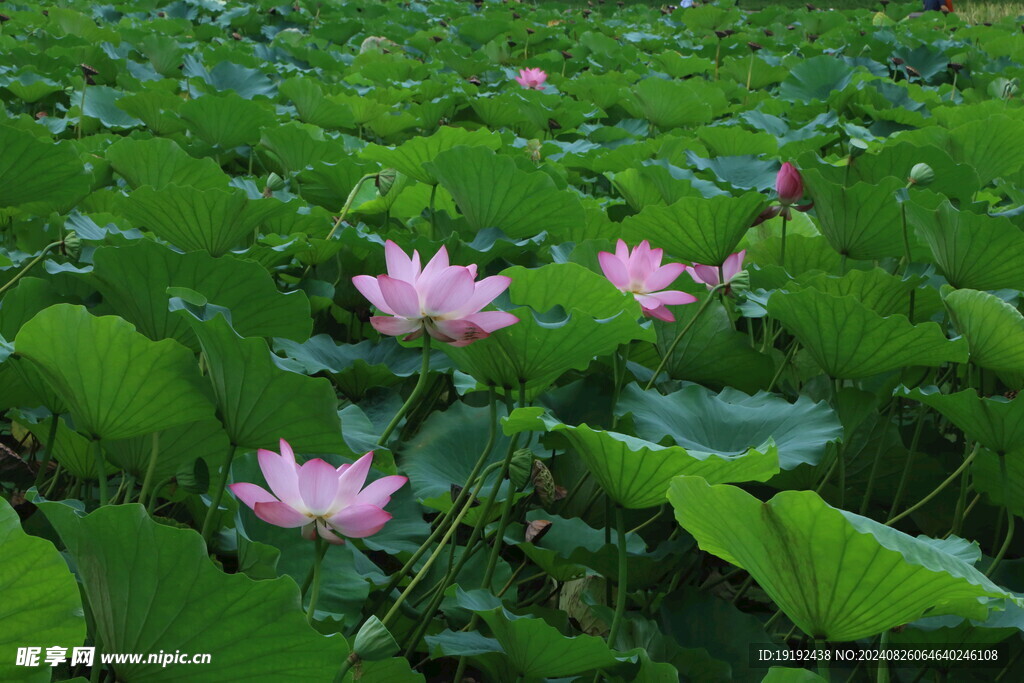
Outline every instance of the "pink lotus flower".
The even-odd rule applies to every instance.
[[[799,172],[792,163],[786,162],[782,166],[777,175],[776,184],[776,190],[780,201],[783,205],[787,205],[793,204],[802,198],[804,191],[802,178]]]
[[[518,322],[517,316],[501,311],[480,312],[510,285],[511,279],[504,276],[490,276],[476,283],[477,266],[450,266],[446,247],[442,247],[422,270],[419,255],[415,250],[411,258],[395,243],[388,240],[385,247],[388,274],[377,276],[360,275],[353,278],[354,285],[374,306],[387,315],[370,317],[372,326],[384,335],[403,336],[408,341],[420,337],[424,330],[433,338],[458,347],[489,336],[492,332]]]
[[[523,88],[539,90],[544,90],[547,74],[541,69],[535,68],[520,69],[519,75],[515,79]]]
[[[710,291],[721,282],[719,268],[715,266],[695,264],[691,267],[687,267],[687,271],[695,282],[705,284]],[[721,274],[726,284],[730,282],[742,269],[743,262],[745,257],[746,249],[728,256],[721,267]]]
[[[663,249],[651,249],[648,241],[644,240],[631,252],[625,242],[621,239],[617,241],[615,254],[600,251],[598,258],[605,277],[621,291],[632,294],[641,305],[644,315],[673,323],[675,318],[665,305],[682,305],[696,302],[696,297],[681,291],[669,290],[659,291],[673,283],[686,269],[685,264],[677,263],[662,265]]]
[[[313,459],[299,466],[289,444],[283,438],[280,442],[281,454],[260,448],[258,455],[260,467],[273,494],[253,483],[236,483],[228,486],[235,496],[253,510],[262,521],[285,528],[302,527],[302,535],[312,541],[316,534],[330,543],[340,544],[345,541],[331,530],[350,538],[365,538],[378,532],[393,515],[383,510],[390,498],[408,479],[403,476],[385,476],[363,487],[374,456],[371,450],[354,463],[336,468],[322,459]]]

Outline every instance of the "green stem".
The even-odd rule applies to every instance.
[[[784,269],[785,267],[786,240],[787,230],[787,213],[789,209],[787,205],[782,214],[781,241],[780,266]]]
[[[869,506],[883,449],[884,440],[880,439],[872,464],[859,511],[860,515],[865,516]],[[892,402],[886,421],[887,425],[891,423],[898,403],[895,399]]]
[[[342,210],[325,239],[331,240],[350,210],[355,198],[365,182],[376,177],[376,173],[363,175],[353,188],[347,198]],[[310,271],[313,264],[309,264],[302,273],[304,278]]]
[[[409,396],[387,426],[378,441],[381,446],[386,446],[386,442],[407,412],[419,399],[426,387],[426,381],[429,374],[430,358],[430,342],[431,338],[429,334],[423,333],[422,360],[421,370],[417,382]]]
[[[1002,477],[1004,497],[1004,506],[1006,506],[1007,522],[1007,529],[1005,538],[997,554],[988,568],[985,573],[986,576],[991,576],[1004,557],[1012,541],[1015,529],[1015,516],[1009,506],[1011,501],[1009,487],[1009,478],[1006,463],[1006,456],[1000,452],[999,456],[1001,477]]]
[[[58,461],[58,464],[53,476],[43,496],[44,498],[49,499],[51,494],[54,490],[59,479],[61,474],[61,465]]]
[[[43,480],[52,457],[55,443],[56,435],[59,424],[59,416],[55,413],[52,417],[52,422],[49,428],[45,445],[45,451],[35,479],[34,486],[38,489]]]
[[[208,543],[213,529],[213,521],[219,508],[228,479],[230,475],[230,469],[237,448],[235,444],[231,444],[227,458],[216,487],[213,492],[213,496],[210,507],[207,511],[202,527],[201,534],[204,540]]]
[[[108,503],[108,496],[106,470],[106,465],[99,439],[94,439],[94,456],[99,488],[99,503],[102,507]]]
[[[146,499],[149,493],[155,471],[158,458],[159,448],[159,432],[153,432],[152,437],[151,452],[145,475],[143,481],[138,503],[146,505]]]
[[[63,243],[59,241],[45,246],[41,252],[35,257],[9,281],[0,287],[0,295],[2,295],[15,284],[33,267],[44,258],[49,251],[54,248],[59,246]]]
[[[924,403],[919,406],[914,432],[902,474],[890,510],[891,515],[897,510],[900,503],[908,481],[916,450],[924,424],[923,418],[927,407]]]
[[[322,547],[326,544],[319,534],[319,531],[315,529],[315,547],[312,582],[310,591],[310,595],[306,618],[308,623],[312,626],[316,604],[318,600],[320,585],[320,577],[322,561],[325,554]]]
[[[396,588],[432,544],[447,528],[446,524],[456,513],[465,498],[471,491],[480,471],[493,449],[497,434],[497,406],[495,393],[492,388],[489,393],[490,415],[491,421],[488,441],[464,486],[454,500],[452,505],[429,536],[414,553],[398,572],[393,575],[385,589],[380,593],[380,597],[370,612],[376,612],[382,600],[387,598]]]
[[[662,358],[653,375],[644,388],[645,391],[649,390],[654,384],[657,378],[664,368],[675,349],[684,337],[694,325],[714,298],[717,291],[725,286],[722,282],[713,287],[695,314],[687,323],[669,346]]]
[[[431,191],[429,199],[430,223],[430,236],[432,240],[436,238],[436,218],[435,201],[437,189],[437,183],[431,186]]]
[[[958,468],[937,487],[931,492],[915,504],[903,512],[890,518],[884,525],[889,526],[919,509],[930,501],[961,475],[973,461],[979,451],[979,444],[976,443],[970,454]]]
[[[615,610],[607,641],[610,648],[614,648],[617,636],[621,627],[626,605],[626,597],[628,592],[627,571],[628,563],[627,559],[626,536],[624,517],[621,506],[615,505],[615,513],[618,547],[618,574],[617,581],[618,587]]]
[[[382,619],[382,623],[387,626],[397,614],[404,602],[415,587],[423,580],[430,568],[440,555],[468,512],[472,507],[472,503],[483,483],[484,478],[482,475],[475,489],[458,515],[439,543],[438,546],[396,600],[390,609]]]

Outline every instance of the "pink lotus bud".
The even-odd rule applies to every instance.
[[[776,183],[776,190],[778,194],[780,202],[786,205],[792,204],[802,198],[804,189],[802,178],[799,172],[793,164],[786,162],[782,166],[777,176]]]

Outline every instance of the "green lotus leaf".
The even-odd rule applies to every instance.
[[[744,569],[802,631],[816,639],[844,642],[868,637],[925,616],[948,614],[981,619],[989,612],[984,598],[1014,598],[967,562],[940,549],[933,544],[861,516],[829,506],[812,491],[782,491],[765,503],[736,487],[710,484],[700,477],[680,477],[672,481],[668,496],[680,525],[694,536],[702,549]]]
[[[659,128],[664,130],[709,123],[714,115],[714,110],[705,97],[703,92],[685,82],[671,81],[655,77],[649,77],[640,81],[633,90],[634,108],[638,114]]]
[[[291,122],[280,126],[264,128],[261,135],[260,146],[269,152],[271,168],[280,174],[285,175],[312,167],[319,162],[337,163],[348,156],[342,143],[326,139],[321,129],[311,125],[295,122]]]
[[[373,388],[393,385],[420,371],[422,362],[422,354],[416,350],[403,347],[394,340],[386,338],[377,343],[365,340],[356,344],[336,344],[329,335],[319,334],[303,343],[282,339],[275,340],[275,349],[301,364],[306,373],[312,375],[321,372],[330,372],[339,390],[352,400],[360,398]],[[450,368],[450,362],[440,350],[432,350],[430,366],[433,371],[441,371]]]
[[[450,192],[467,222],[476,231],[495,226],[511,238],[525,238],[547,231],[556,235],[573,228],[584,220],[583,209],[579,199],[571,193],[557,189],[551,177],[541,172],[530,173],[520,170],[511,158],[496,154],[486,146],[456,147],[439,154],[421,167]]]
[[[198,351],[198,341],[186,320],[168,310],[168,287],[181,287],[201,293],[208,301],[231,310],[233,327],[243,336],[260,337],[280,337],[301,342],[308,338],[312,326],[308,299],[303,292],[280,293],[266,270],[258,264],[229,255],[216,258],[204,252],[180,253],[147,240],[139,240],[130,245],[97,248],[94,254],[94,268],[90,278],[113,311],[135,325],[140,332],[155,340],[171,338]]]
[[[852,270],[840,277],[819,273],[798,279],[800,283],[834,297],[852,296],[859,302],[883,317],[909,311],[909,292],[915,292],[926,280],[921,277],[910,277],[903,279],[893,275],[880,268],[874,268],[869,270]],[[928,295],[921,292],[922,299]],[[920,305],[915,301],[915,309]]]
[[[225,574],[212,564],[203,541],[195,531],[176,528],[152,521],[141,505],[106,506],[82,518],[63,503],[46,502],[38,504],[61,537],[75,561],[101,644],[100,652],[211,652],[210,662],[189,670],[188,679],[199,682],[271,677],[281,681],[305,681],[332,678],[349,651],[344,637],[323,637],[307,624],[301,609],[298,587],[292,579],[283,578],[255,581],[242,574]],[[112,663],[119,681],[180,681],[182,673],[179,668],[143,663]]]
[[[669,254],[683,260],[712,265],[721,264],[733,252],[765,204],[763,197],[756,193],[747,193],[737,197],[719,196],[708,199],[701,197],[685,197],[667,206],[647,206],[639,214],[626,218],[621,225],[621,236],[632,244],[646,238],[654,247],[663,248]]]
[[[493,604],[496,600],[457,589],[458,604],[477,613],[489,627],[500,648],[502,669],[510,667],[511,671],[491,671],[502,681],[512,681],[518,676],[525,679],[562,677],[612,666],[624,661],[633,661],[640,651],[636,650],[623,653],[612,651],[603,639],[588,635],[567,637],[540,618],[521,617]]]
[[[971,469],[973,488],[987,496],[993,504],[1007,508],[1009,512],[1019,517],[1024,517],[1024,447],[1017,447],[1000,455],[989,451],[980,451]]]
[[[994,178],[1007,177],[1020,170],[1024,156],[1024,121],[1004,116],[991,116],[981,120],[974,120],[959,126],[949,133],[949,145],[953,158],[975,169],[982,186],[988,185]]]
[[[273,124],[275,120],[273,112],[264,105],[250,99],[245,99],[234,93],[230,92],[222,94],[206,96],[190,100],[181,105],[179,111],[180,117],[188,123],[189,130],[205,143],[220,150],[228,150],[244,144],[254,144],[259,141],[262,128]]]
[[[78,431],[93,439],[125,439],[212,417],[212,405],[202,389],[201,380],[193,356],[186,348],[172,340],[152,341],[136,331],[131,324],[115,316],[94,317],[81,306],[58,304],[43,310],[21,328],[15,340],[18,355],[28,359],[66,404]]]
[[[736,330],[725,307],[720,302],[713,302],[686,334],[669,357],[664,369],[670,377],[719,386],[733,386],[743,391],[752,392],[767,387],[774,373],[774,368],[771,358],[752,348],[746,335]],[[631,360],[651,368],[656,367],[677,336],[696,314],[699,303],[675,308],[676,322],[656,325],[657,348],[631,354]]]
[[[620,345],[634,339],[650,339],[650,329],[639,325],[638,304],[630,297],[622,294],[601,276],[576,264],[551,264],[535,269],[513,268],[506,271],[512,278],[510,297],[514,303],[525,303],[533,308],[522,307],[509,311],[519,318],[519,322],[494,332],[487,338],[461,348],[444,345],[443,349],[457,366],[484,384],[497,387],[514,388],[523,384],[531,391],[538,392],[569,370],[586,368],[595,357],[610,353]],[[534,311],[548,311],[542,320]],[[558,312],[557,304],[561,304],[568,314]]]
[[[666,167],[655,165],[646,165],[638,168],[629,168],[622,171],[610,172],[606,174],[610,179],[615,189],[634,210],[641,211],[652,205],[672,204],[685,197],[702,197],[699,191],[693,187],[689,181],[674,178]]]
[[[54,435],[53,457],[70,475],[86,480],[97,481],[98,469],[96,463],[94,445],[89,439],[83,436],[67,425],[64,420],[58,417],[57,431]],[[52,422],[46,420],[25,426],[40,443],[46,443]],[[114,463],[106,462],[106,470],[110,475],[117,469]]]
[[[320,87],[312,77],[297,77],[281,82],[278,89],[279,93],[293,102],[302,122],[328,129],[351,128],[355,126],[355,121],[351,110],[343,104],[333,101],[324,95]]]
[[[410,476],[410,486],[419,500],[426,500],[449,495],[452,485],[464,486],[488,440],[490,429],[490,410],[485,407],[472,407],[460,402],[454,404],[446,410],[433,413],[412,438],[399,449],[404,472]],[[500,462],[507,448],[508,438],[498,434],[487,463]],[[484,495],[489,495],[491,484],[487,483],[482,491]],[[499,497],[504,498],[506,494],[502,492]],[[503,407],[498,414],[504,415]]]
[[[883,178],[876,184],[859,183],[846,187],[826,181],[819,172],[811,168],[803,172],[809,196],[813,199],[816,213],[822,233],[837,252],[850,258],[868,260],[902,255],[904,248],[901,213],[895,197],[896,190],[906,183],[894,178]]]
[[[929,322],[913,325],[902,315],[882,317],[851,296],[836,297],[814,289],[808,289],[796,292],[774,292],[768,302],[768,313],[780,321],[799,341],[824,371],[834,378],[862,378],[910,365],[925,366],[939,366],[946,362],[965,362],[967,358],[967,343],[963,339],[947,340],[938,324]]]
[[[360,156],[379,163],[386,167],[393,168],[420,182],[430,185],[436,185],[439,181],[428,169],[426,165],[433,161],[439,154],[457,146],[477,146],[495,150],[500,148],[500,137],[484,129],[474,131],[448,126],[442,126],[433,134],[427,137],[415,137],[394,148],[389,148],[373,144],[368,145],[360,151]]]
[[[41,140],[26,131],[22,131],[3,124],[0,128],[0,147],[3,151],[3,160],[0,164],[0,208],[4,208],[39,202],[59,207],[69,207],[89,191],[89,176],[83,172],[81,161],[69,143],[54,144]]]
[[[0,612],[4,627],[0,636],[0,679],[30,683],[44,683],[51,680],[52,666],[43,662],[45,649],[40,657],[40,667],[15,666],[18,647],[65,647],[70,654],[72,648],[82,646],[86,635],[81,599],[76,581],[58,550],[47,540],[26,534],[21,527],[19,516],[6,500],[0,498],[0,545],[6,558],[0,567],[0,591],[5,596]]]
[[[219,462],[228,451],[229,445],[228,439],[219,421],[213,419],[172,427],[160,432],[156,439],[157,459],[150,479],[153,484],[174,476],[197,460],[202,459],[215,463]],[[153,450],[153,435],[115,441],[107,441],[102,444],[110,463],[133,475],[141,482],[145,478]]]
[[[138,139],[122,138],[110,146],[106,152],[106,158],[117,173],[124,177],[128,184],[133,189],[148,185],[158,190],[168,185],[174,185],[202,190],[227,188],[228,177],[213,160],[208,158],[200,160],[192,157],[173,141],[165,138]]]
[[[327,453],[352,455],[341,437],[341,427],[337,412],[337,398],[329,381],[323,378],[310,378],[278,367],[264,339],[239,337],[222,315],[218,314],[203,322],[190,313],[182,312],[198,338],[209,365],[209,376],[220,418],[232,445],[237,447],[277,449],[280,438],[287,440],[295,450],[307,453]]]
[[[1002,396],[980,397],[973,388],[950,394],[943,394],[935,387],[913,388],[902,387],[896,391],[908,398],[924,403],[938,411],[964,432],[968,440],[980,442],[984,447],[998,453],[1006,453],[1024,444],[1024,401],[1017,399],[1008,399]]]
[[[947,200],[936,203],[937,198],[921,198],[926,204],[911,202],[906,204],[907,221],[927,243],[937,264],[946,278],[954,287],[987,290],[1003,288],[1024,288],[1024,272],[1017,265],[1024,256],[1024,233],[1006,218],[981,215],[968,211],[959,211]]]
[[[110,129],[122,129],[135,127],[141,125],[142,121],[130,115],[123,109],[116,105],[122,94],[119,90],[105,86],[96,86],[88,90],[88,96],[83,98],[83,92],[79,91],[73,94],[70,99],[71,105],[79,110],[83,118],[88,117],[98,120],[101,125]]]
[[[618,504],[631,509],[640,509],[656,506],[664,502],[668,484],[674,477],[685,474],[702,476],[716,482],[766,481],[779,472],[779,458],[774,444],[769,441],[758,448],[745,449],[738,454],[716,454],[691,450],[678,446],[663,446],[624,434],[593,429],[587,425],[571,426],[545,415],[541,408],[519,408],[502,424],[506,434],[521,431],[546,431],[561,434],[580,456],[607,494]]]
[[[968,344],[971,362],[981,367],[1004,372],[1024,372],[1024,318],[1017,309],[990,293],[964,289],[951,292],[944,299],[954,324]]]
[[[843,90],[851,81],[855,70],[842,61],[826,55],[822,55],[800,61],[790,71],[789,75],[779,86],[779,95],[782,99],[795,102],[827,101],[833,91]]]
[[[170,184],[157,189],[150,187],[139,188],[130,195],[124,209],[127,217],[137,225],[146,228],[185,251],[206,251],[217,257],[237,246],[266,220],[275,214],[284,210],[284,204],[273,198],[250,200],[243,190],[235,188],[229,191],[218,189],[198,190],[194,188]]]
[[[842,439],[843,430],[838,418],[825,402],[815,402],[806,396],[801,396],[792,404],[782,398],[763,392],[751,396],[730,388],[716,394],[699,385],[689,385],[666,396],[655,390],[643,391],[635,383],[624,388],[616,407],[616,415],[631,414],[639,437],[660,444],[667,437],[677,445],[696,451],[733,456],[743,455],[751,449],[764,450],[772,444],[777,448],[780,468],[791,469],[803,463],[816,464],[822,459],[828,444]]]

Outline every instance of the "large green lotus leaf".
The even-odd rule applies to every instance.
[[[477,612],[488,625],[494,637],[500,644],[512,669],[525,679],[564,677],[612,666],[635,655],[613,652],[603,639],[590,635],[566,636],[540,618],[518,617],[508,612],[502,606],[491,610]]]
[[[750,449],[765,449],[770,443],[777,447],[780,466],[784,469],[791,469],[802,463],[817,464],[825,453],[827,445],[843,438],[843,429],[837,416],[825,402],[815,402],[806,396],[801,395],[793,405],[783,398],[761,391],[753,396],[728,388],[717,394],[699,385],[689,385],[666,396],[655,390],[643,391],[634,383],[624,389],[616,407],[617,415],[631,414],[638,437],[657,443],[668,437],[678,445],[691,450],[736,456],[744,454]]]
[[[626,218],[621,225],[621,236],[631,243],[646,239],[655,247],[663,248],[667,253],[684,260],[711,265],[720,265],[733,252],[765,204],[763,197],[756,193],[747,193],[737,197],[726,195],[706,199],[702,197],[685,197],[668,206],[653,205],[647,207],[637,215]]]
[[[644,79],[635,86],[633,93],[633,109],[640,115],[662,130],[697,125],[710,122],[715,114],[713,108],[704,97],[705,93],[684,82],[667,80],[651,76]]]
[[[42,202],[60,207],[68,207],[88,192],[90,178],[83,170],[82,163],[70,143],[54,144],[40,139],[26,131],[3,125],[0,129],[0,147],[3,151],[0,163],[0,208],[12,207],[35,202]]]
[[[668,484],[674,477],[685,474],[701,476],[717,483],[726,482],[766,481],[779,472],[779,461],[776,447],[771,442],[733,454],[719,454],[689,450],[679,446],[665,446],[624,434],[593,429],[585,424],[578,426],[566,425],[544,413],[543,408],[519,408],[502,425],[506,434],[522,431],[546,431],[561,434],[584,460],[588,468],[608,495],[618,504],[631,509],[649,508],[664,503]]]
[[[208,95],[187,101],[179,108],[179,114],[188,124],[189,130],[205,143],[221,150],[228,150],[244,144],[254,144],[259,141],[262,128],[273,124],[275,120],[273,111],[257,101],[243,98],[231,91],[215,95]]]
[[[295,77],[282,82],[279,86],[279,93],[293,102],[299,117],[302,122],[314,125],[326,129],[353,128],[355,123],[352,111],[344,105],[325,97],[320,87],[313,78]]]
[[[603,639],[589,635],[568,637],[541,618],[519,616],[506,611],[497,598],[481,590],[465,591],[456,586],[455,599],[459,606],[479,614],[490,628],[493,638],[485,638],[478,635],[468,639],[449,632],[431,638],[431,645],[448,655],[461,654],[476,656],[486,653],[501,653],[488,656],[486,660],[477,660],[493,680],[511,683],[516,680],[534,680],[565,676],[613,666],[621,662],[634,661],[640,651],[614,652]]]
[[[925,616],[950,614],[983,619],[988,611],[984,598],[1014,598],[961,558],[948,554],[928,540],[913,537],[865,517],[831,507],[812,491],[783,491],[765,503],[736,487],[710,484],[699,477],[679,477],[671,483],[668,496],[680,525],[694,536],[702,549],[748,571],[757,583],[804,633],[817,639],[842,642],[866,638]]]
[[[996,178],[1011,176],[1021,168],[1024,158],[1024,121],[1006,116],[990,116],[980,120],[974,120],[959,126],[949,133],[949,144],[953,158],[974,168],[983,187]]]
[[[876,184],[870,185],[862,182],[846,187],[826,181],[820,173],[812,168],[803,172],[809,195],[813,200],[822,233],[837,252],[850,258],[868,260],[902,255],[904,247],[900,208],[896,201],[895,192],[905,184],[895,178],[884,178]]]
[[[70,105],[79,110],[83,118],[87,117],[95,119],[104,127],[110,129],[121,129],[130,128],[141,125],[142,121],[131,116],[123,109],[117,106],[117,102],[123,93],[107,86],[96,86],[89,89],[83,101],[84,91],[76,91],[70,98]]]
[[[859,302],[884,317],[897,313],[907,313],[909,306],[909,294],[925,282],[926,278],[918,277],[900,278],[880,268],[874,268],[869,270],[852,270],[840,277],[820,273],[797,279],[800,283],[835,297],[852,296]]]
[[[378,162],[385,167],[393,168],[416,180],[431,185],[436,185],[439,181],[428,169],[425,165],[433,160],[441,153],[458,146],[477,146],[498,150],[501,145],[501,137],[484,129],[474,131],[442,125],[435,133],[427,137],[415,137],[394,148],[389,148],[374,144],[369,144],[359,152],[361,157]]]
[[[399,453],[404,472],[410,476],[410,486],[418,499],[425,500],[448,495],[452,485],[464,486],[488,440],[490,429],[490,410],[485,407],[472,407],[462,402],[456,402],[446,410],[432,413],[413,437],[400,447]],[[498,434],[487,464],[501,461],[507,448],[508,437]],[[489,483],[482,491],[489,496],[490,487]],[[505,413],[503,408],[498,411],[499,417]]]
[[[339,211],[345,204],[351,192],[365,175],[378,172],[377,165],[353,156],[340,159],[335,162],[317,161],[309,168],[299,172],[296,178],[299,191],[303,199],[332,211]],[[400,193],[402,186],[398,184],[405,176],[399,176],[391,191]],[[362,187],[365,191],[374,187],[367,182]],[[325,225],[329,226],[332,221],[325,221]]]
[[[154,89],[124,96],[117,99],[116,106],[144,123],[147,128],[159,135],[165,136],[180,132],[185,129],[185,124],[176,113],[184,102],[181,98],[169,92]]]
[[[269,151],[272,168],[283,175],[303,170],[319,162],[337,162],[347,157],[344,145],[339,141],[325,139],[323,130],[311,125],[294,122],[266,128],[262,131],[260,146]]]
[[[243,574],[225,574],[210,561],[205,544],[196,532],[153,522],[141,505],[105,506],[82,518],[62,503],[45,502],[38,504],[60,535],[75,561],[104,652],[212,652],[211,662],[188,670],[189,681],[258,680],[300,681],[330,680],[349,651],[346,641],[341,636],[323,637],[304,621],[297,584],[289,577],[256,581]],[[119,681],[181,681],[183,675],[180,667],[143,663],[112,664]]]
[[[854,183],[858,181],[874,184],[887,177],[894,177],[906,184],[913,166],[919,163],[928,164],[935,172],[935,180],[928,186],[930,191],[949,196],[968,200],[980,186],[976,172],[969,165],[955,163],[947,152],[933,145],[916,145],[909,142],[900,142],[882,147],[875,153],[868,153],[857,157],[849,167],[849,182]],[[833,182],[842,184],[848,167],[821,166],[820,170]]]
[[[713,302],[682,339],[669,358],[664,370],[673,378],[721,386],[733,386],[747,392],[754,392],[768,385],[774,373],[772,359],[752,348],[747,335],[736,331],[728,312],[720,302]],[[630,360],[654,368],[677,336],[696,314],[699,303],[675,308],[676,323],[657,324],[657,349],[646,353],[633,353]]]
[[[645,165],[638,168],[630,168],[605,174],[611,179],[612,185],[633,209],[641,211],[652,205],[672,204],[685,197],[702,197],[699,191],[693,187],[689,181],[672,177],[670,171],[662,165]]]
[[[212,407],[204,391],[193,354],[173,340],[152,341],[136,331],[133,325],[116,316],[94,317],[84,307],[59,304],[43,310],[21,328],[15,340],[18,355],[29,360],[67,405],[78,431],[94,439],[119,439],[128,438],[211,417]]]
[[[0,299],[0,335],[6,339],[14,339],[23,324],[29,320],[40,311],[50,306],[65,301],[51,281],[29,276],[22,279]]]
[[[979,453],[971,468],[972,478],[972,486],[987,497],[993,504],[1005,507],[1016,516],[1024,517],[1024,447],[1018,446],[1001,456],[985,449]],[[1000,463],[1000,457],[1005,459],[1005,463]]]
[[[182,469],[201,458],[217,464],[228,451],[229,445],[228,439],[219,421],[212,419],[200,422],[172,427],[159,433],[157,444],[157,459],[152,479],[153,485],[179,473]],[[153,440],[151,435],[116,441],[103,442],[108,461],[135,476],[140,483],[146,475],[152,452]]]
[[[496,226],[511,238],[526,238],[547,230],[556,235],[574,228],[585,220],[580,200],[570,192],[558,190],[550,176],[542,172],[531,173],[520,170],[510,157],[498,155],[485,146],[456,147],[439,154],[431,161],[423,165],[423,169],[434,177],[454,198],[462,214],[474,231]]]
[[[0,404],[4,407],[32,407],[43,405],[56,414],[67,412],[67,407],[57,393],[39,374],[29,361],[15,357],[8,357],[0,367],[0,385],[5,389],[0,395]],[[24,277],[4,295],[0,309],[0,337],[13,340],[24,323],[49,306],[62,303],[64,299],[49,280],[32,277]]]
[[[919,401],[937,410],[963,432],[968,440],[979,442],[986,448],[998,453],[1005,453],[1018,448],[1024,443],[1024,400],[1017,398],[1011,400],[1001,396],[980,397],[973,388],[950,394],[942,394],[937,387],[933,387],[902,389],[897,391],[910,399]]]
[[[192,187],[169,184],[158,189],[142,186],[130,195],[124,209],[126,216],[138,226],[147,228],[163,239],[186,251],[206,251],[215,256],[220,256],[239,244],[267,219],[285,208],[284,204],[274,198],[249,199],[243,190],[236,188],[229,190],[214,189],[198,190]]]
[[[636,339],[650,339],[650,329],[641,326],[637,321],[640,316],[635,300],[619,292],[602,277],[576,264],[550,264],[540,268],[528,269],[517,267],[503,271],[511,276],[510,297],[514,303],[524,303],[533,308],[523,307],[510,311],[520,319],[513,325],[494,332],[487,338],[461,348],[444,345],[443,349],[458,367],[486,385],[513,388],[524,382],[528,389],[539,391],[570,369],[584,370],[595,357],[610,353],[621,344]],[[535,311],[545,311],[542,318]]]
[[[269,273],[259,264],[229,255],[216,258],[204,252],[180,253],[148,240],[138,240],[130,245],[98,248],[94,253],[94,267],[91,278],[112,310],[134,324],[140,332],[155,340],[172,338],[198,351],[198,341],[186,320],[168,310],[168,287],[181,287],[196,291],[212,303],[230,309],[233,327],[243,336],[288,338],[301,342],[308,338],[312,325],[308,298],[301,291],[280,293]]]
[[[328,334],[319,334],[303,343],[282,339],[275,340],[275,349],[301,364],[306,373],[312,375],[321,372],[330,372],[340,390],[351,400],[357,400],[373,388],[391,386],[420,371],[422,362],[422,355],[418,350],[402,347],[395,339],[385,338],[376,343],[367,340],[354,344],[337,344]],[[430,365],[432,371],[441,371],[451,368],[450,362],[441,350],[432,350]]]
[[[958,288],[985,290],[1004,288],[1024,288],[1024,270],[1017,265],[1024,260],[1024,234],[1007,218],[981,215],[967,211],[958,211],[946,199],[935,205],[935,199],[922,198],[928,205],[910,202],[905,205],[907,221],[927,243],[938,266],[950,284]]]
[[[775,291],[769,300],[768,313],[783,323],[826,373],[835,378],[849,379],[866,377],[906,366],[939,366],[946,362],[967,362],[967,343],[962,339],[948,340],[937,323],[928,322],[914,325],[903,315],[882,317],[850,296],[835,297],[813,288],[796,292]]]
[[[779,95],[782,99],[802,103],[812,102],[816,100],[827,101],[831,92],[844,89],[850,82],[854,73],[854,68],[831,56],[823,55],[800,61],[790,71],[789,75],[779,86]]]
[[[970,360],[978,366],[1002,372],[1024,372],[1024,318],[1017,309],[991,294],[979,291],[964,289],[951,292],[946,296],[945,302],[953,323],[966,340],[970,351]]]
[[[209,365],[208,372],[220,418],[232,444],[237,447],[276,449],[281,438],[287,440],[297,452],[316,453],[351,454],[341,437],[341,426],[337,411],[337,397],[328,379],[311,378],[280,368],[264,339],[239,337],[222,315],[216,314],[210,320],[200,321],[191,314],[183,312],[198,338]]]
[[[6,500],[0,499],[0,548],[5,559],[0,566],[0,594],[4,595],[0,615],[4,627],[0,633],[0,679],[29,683],[51,681],[52,667],[44,663],[37,667],[29,668],[15,665],[17,648],[29,646],[43,647],[58,646],[70,649],[82,645],[86,634],[81,599],[76,581],[58,550],[47,540],[26,534],[21,527],[19,516]]]
[[[201,190],[227,187],[228,177],[212,159],[197,159],[192,157],[173,141],[165,138],[137,139],[123,138],[110,146],[106,152],[106,158],[117,173],[124,177],[132,189],[147,185],[160,189],[167,185],[172,184]]]

